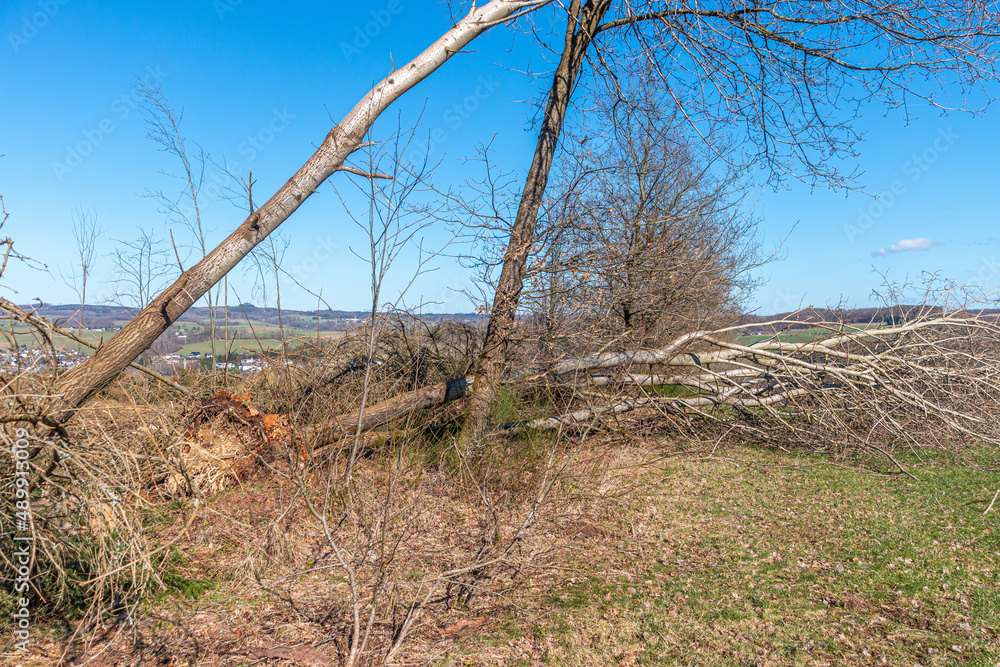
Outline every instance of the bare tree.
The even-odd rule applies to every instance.
[[[137,313],[146,308],[156,295],[168,284],[173,272],[165,242],[157,237],[154,230],[140,230],[139,236],[133,240],[117,241],[111,256],[113,264],[114,276],[109,300],[115,305],[125,308],[131,313]]]
[[[161,191],[150,191],[146,194],[158,202],[161,212],[166,216],[168,225],[181,227],[187,230],[190,240],[186,249],[196,251],[203,260],[209,251],[208,236],[209,230],[203,221],[201,194],[206,178],[206,169],[210,159],[203,149],[196,144],[190,144],[181,131],[183,112],[176,112],[162,91],[158,86],[140,82],[138,92],[142,96],[147,128],[147,137],[160,146],[160,150],[176,158],[180,166],[180,174],[169,174],[183,185],[178,194],[170,195]],[[210,288],[205,294],[209,315],[209,341],[213,358],[216,357],[217,312],[220,288],[217,284],[214,294]],[[178,253],[178,264],[182,261]]]
[[[156,236],[155,231],[139,229],[139,237],[132,240],[118,240],[111,254],[114,269],[113,290],[109,298],[113,303],[134,313],[146,307],[169,279],[172,272],[168,251],[165,242]]]
[[[588,124],[584,139],[568,142],[563,169],[551,189],[550,204],[540,214],[537,247],[528,270],[524,308],[541,316],[549,335],[568,336],[585,329],[589,341],[628,347],[662,344],[666,339],[733,317],[756,283],[750,271],[759,265],[755,221],[747,205],[747,183],[738,173],[705,154],[682,132],[672,105],[647,94],[641,105],[609,107],[596,124]],[[563,348],[566,353],[580,354],[579,348]]]
[[[721,153],[732,136],[744,134],[739,153],[725,155],[736,164],[764,166],[775,180],[791,175],[828,185],[849,185],[830,157],[851,155],[858,136],[853,127],[857,107],[871,101],[908,110],[913,103],[947,108],[951,93],[964,100],[968,91],[981,91],[996,78],[996,38],[1000,33],[1000,14],[992,5],[916,0],[885,4],[863,0],[835,3],[814,1],[791,3],[772,1],[709,8],[698,2],[575,0],[567,5],[567,30],[516,219],[513,223],[494,300],[473,398],[470,403],[464,439],[479,433],[487,422],[487,410],[502,376],[534,235],[535,225],[571,99],[587,62],[596,79],[619,96],[621,104],[632,104],[620,82],[635,81],[664,90],[709,149]]]
[[[76,335],[81,336],[85,324],[84,320],[88,281],[91,275],[96,255],[97,240],[102,232],[97,222],[97,216],[91,211],[84,210],[81,205],[73,213],[72,231],[76,247],[76,257],[77,263],[71,274],[63,277],[64,282],[76,293],[79,300],[80,306],[77,316],[78,326]]]
[[[403,158],[411,153],[416,130],[404,131],[399,126],[393,139],[375,147],[374,142],[365,149],[366,179],[359,187],[368,200],[367,210],[362,214],[355,214],[345,199],[340,197],[345,209],[366,240],[368,246],[350,251],[369,268],[371,302],[364,343],[364,378],[351,451],[346,470],[346,478],[349,482],[364,440],[361,436],[376,359],[377,344],[391,317],[403,306],[405,295],[416,279],[428,269],[428,262],[439,255],[442,249],[425,249],[421,235],[434,221],[431,208],[415,199],[432,192],[429,183],[431,173],[426,160],[410,167]],[[409,278],[396,293],[386,298],[386,281],[394,264],[402,253],[415,252],[415,265]]]
[[[587,122],[568,136],[545,201],[539,212],[519,306],[524,321],[518,328],[516,362],[522,366],[541,363],[531,354],[536,342],[548,357],[585,354],[589,345],[628,347],[659,344],[685,331],[721,326],[739,315],[741,303],[758,283],[751,272],[762,262],[747,180],[686,136],[672,103],[647,92],[640,106],[611,105],[588,114]],[[486,292],[495,287],[511,229],[502,223],[511,192],[505,175],[493,172],[488,153],[481,158],[487,176],[467,184],[465,196],[453,198],[450,209],[470,238],[470,259]]]
[[[524,281],[526,264],[532,249],[536,219],[548,185],[549,175],[562,132],[571,98],[591,44],[605,17],[614,4],[612,0],[573,0],[567,8],[568,19],[560,60],[556,68],[543,117],[535,150],[522,193],[519,207],[510,234],[493,302],[473,393],[468,402],[466,423],[463,432],[464,448],[468,448],[470,439],[481,434],[488,422],[488,410],[494,399],[503,371]]]
[[[552,0],[492,0],[482,7],[473,7],[470,12],[422,53],[401,68],[395,69],[372,89],[327,135],[314,154],[266,203],[253,213],[225,240],[198,263],[183,273],[173,285],[161,294],[97,353],[82,364],[59,379],[54,407],[57,421],[64,422],[71,419],[76,409],[114,378],[180,316],[285,220],[334,173],[345,169],[344,161],[361,146],[367,132],[380,114],[402,95],[426,78],[478,36],[493,27],[549,4]]]

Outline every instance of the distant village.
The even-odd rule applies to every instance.
[[[30,348],[22,346],[16,350],[9,350],[0,352],[0,366],[6,369],[12,369],[29,370],[50,367],[49,352],[38,348]],[[78,353],[75,349],[66,351],[57,351],[56,357],[59,368],[66,369],[75,367],[86,355]]]
[[[165,374],[173,375],[183,370],[187,371],[208,370],[214,365],[216,369],[234,372],[260,372],[267,363],[258,356],[230,355],[230,359],[238,359],[234,361],[213,362],[213,354],[194,351],[187,355],[175,353],[157,355],[145,364],[153,370]],[[53,360],[60,370],[70,370],[84,361],[88,357],[85,353],[72,349],[55,351],[55,360],[52,359],[52,351],[37,347],[20,346],[17,350],[0,351],[0,368],[21,372],[51,369]]]
[[[173,375],[182,370],[190,371],[207,370],[213,367],[218,370],[224,370],[232,372],[260,372],[266,364],[264,360],[256,356],[229,355],[230,360],[237,357],[238,361],[227,361],[215,362],[211,352],[202,353],[195,351],[187,355],[182,355],[175,353],[167,354],[148,364],[151,369],[166,375]]]

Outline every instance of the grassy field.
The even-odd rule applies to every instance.
[[[248,353],[262,350],[266,351],[280,348],[281,344],[280,333],[276,330],[257,331],[257,339],[251,338],[239,338],[234,341],[217,340],[215,344],[216,354],[222,354],[229,346],[236,353]],[[286,329],[285,336],[289,349],[294,349],[303,345],[303,340],[315,340],[315,332],[310,333]],[[189,344],[182,347],[180,354],[188,355],[192,352],[199,352],[203,354],[212,351],[212,343],[204,340],[204,342]],[[321,339],[328,340],[342,336],[344,332],[321,332]]]
[[[831,337],[836,334],[829,329],[823,328],[809,328],[807,329],[791,329],[777,333],[764,333],[759,335],[743,336],[737,337],[737,342],[741,344],[747,345],[774,338],[778,341],[792,343],[799,343],[808,342]],[[845,328],[845,332],[850,332],[870,327],[864,327],[852,326]],[[884,325],[872,325],[875,329]]]
[[[239,339],[229,342],[219,340],[215,342],[215,352],[218,356],[222,354],[230,347],[234,353],[242,353],[254,352],[262,350],[267,351],[280,348],[282,342],[278,339],[263,338],[258,340],[250,339]],[[198,352],[203,354],[212,352],[212,342],[205,341],[183,346],[180,352],[181,355],[189,355],[193,352]],[[294,341],[288,341],[291,349],[299,344]]]
[[[228,329],[231,336],[235,331],[243,335],[251,336],[255,334],[262,337],[269,337],[280,332],[281,328],[277,324],[251,321],[249,325],[245,319],[231,320]],[[187,322],[178,322],[172,326],[179,332],[186,335],[196,335],[204,333],[210,328],[206,325]],[[313,328],[295,327],[286,325],[284,329],[286,336],[291,338],[306,336],[315,336],[317,331]],[[216,331],[219,338],[223,337],[226,328],[224,320],[219,320],[216,325]],[[321,336],[336,332],[320,331]]]
[[[607,468],[597,478],[567,477],[561,491],[583,503],[568,514],[543,515],[523,544],[525,559],[514,574],[483,580],[473,603],[436,604],[430,609],[398,663],[446,666],[612,665],[765,666],[958,665],[993,667],[1000,661],[1000,512],[983,513],[1000,484],[998,473],[953,465],[910,465],[916,479],[833,467],[826,458],[744,448],[721,450],[713,456],[682,454],[671,443],[623,443],[608,450]],[[306,550],[272,570],[278,554],[293,554],[298,546],[275,552],[272,519],[283,503],[277,483],[265,481],[209,499],[214,511],[191,523],[189,542],[168,579],[174,592],[164,593],[135,625],[142,642],[122,641],[122,664],[167,663],[227,666],[249,664],[235,649],[251,646],[322,646],[321,656],[335,654],[330,638],[347,636],[343,620],[323,621],[344,594],[344,576],[335,568],[315,566],[318,552]],[[420,558],[474,535],[475,515],[464,516],[453,485],[433,467],[411,485],[438,490],[418,497],[431,532],[399,544],[402,568],[417,568]],[[309,520],[301,514],[283,523],[289,546],[309,543]],[[272,587],[239,572],[250,564]],[[41,645],[58,632],[55,627],[40,634]],[[406,597],[393,603],[404,616]],[[308,572],[291,580],[283,575],[290,571]]]
[[[36,347],[40,344],[41,340],[37,335],[25,331],[23,332],[15,330],[14,336],[18,346],[24,346],[30,348]],[[70,350],[74,350],[81,347],[81,352],[88,353],[89,349],[78,345],[78,343],[69,338],[59,335],[55,335],[52,339],[56,349]],[[115,332],[106,332],[102,333],[90,332],[82,332],[81,338],[84,340],[96,345],[101,341],[102,335],[105,342],[113,336]]]
[[[271,350],[280,347],[281,331],[276,327],[266,325],[259,328],[253,328],[257,338],[239,338],[232,344],[234,351],[247,352],[243,348],[251,350]],[[315,339],[316,332],[303,329],[285,328],[284,335],[291,349],[302,344],[296,339]],[[79,347],[84,354],[90,354],[91,350],[64,336],[56,335],[52,340],[57,350],[75,350]],[[41,341],[37,336],[26,331],[22,332],[15,331],[15,336],[18,346],[33,348],[38,346]],[[99,344],[102,339],[106,342],[113,337],[114,332],[83,332],[81,338],[95,345]],[[203,353],[211,351],[211,343],[206,341],[182,346],[180,353],[184,356],[196,351]],[[325,331],[320,333],[320,337],[327,340],[342,336],[344,332]],[[226,348],[227,342],[221,339],[222,329],[219,329],[220,339],[216,341],[216,351],[220,352]],[[251,335],[250,329],[244,325],[243,327],[230,327],[230,335],[238,331]]]
[[[266,338],[261,340],[245,339],[239,339],[234,342],[229,343],[220,340],[215,342],[215,353],[219,355],[223,354],[229,346],[235,353],[245,353],[249,350],[258,351],[262,348],[266,351],[279,348],[282,341],[274,339]],[[212,343],[208,341],[184,345],[180,351],[180,355],[187,356],[194,352],[198,352],[203,354],[212,352]]]
[[[982,513],[1000,484],[998,474],[952,467],[918,469],[917,480],[880,477],[824,465],[817,459],[743,450],[719,459],[673,463],[640,496],[622,500],[614,514],[583,529],[576,557],[562,564],[565,574],[555,582],[543,582],[518,599],[504,617],[450,651],[437,665],[489,664],[488,654],[507,664],[624,665],[996,665],[1000,659],[1000,512]]]

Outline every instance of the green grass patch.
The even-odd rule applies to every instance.
[[[188,559],[178,551],[174,550],[167,560],[160,575],[166,589],[157,595],[157,599],[162,601],[165,595],[179,595],[191,599],[196,599],[205,593],[216,588],[218,583],[213,580],[193,578],[184,572],[183,568],[187,563]]]
[[[15,329],[14,337],[19,347],[36,348],[42,344],[43,340],[38,334],[27,330]],[[75,350],[79,347],[82,354],[89,355],[92,350],[65,336],[56,334],[51,337],[52,343],[57,350]],[[80,338],[93,345],[99,345],[101,341],[108,342],[115,332],[81,332]],[[9,345],[5,341],[2,349],[9,349]]]
[[[262,349],[268,351],[281,348],[281,341],[276,339],[262,339],[258,340],[248,339],[239,339],[229,344],[224,341],[216,341],[214,345],[216,355],[221,356],[226,353],[227,348],[231,347],[233,353],[248,353],[248,351],[258,352]],[[181,348],[180,355],[187,356],[194,352],[203,354],[212,352],[213,344],[209,341],[202,342],[185,345]],[[289,343],[289,347],[295,345],[294,341]]]
[[[777,341],[789,343],[805,343],[832,337],[841,334],[828,328],[814,327],[816,328],[789,329],[775,333],[764,331],[759,335],[737,336],[737,344],[749,345],[763,341],[773,339]],[[846,325],[842,333],[849,333],[871,328],[880,328],[884,326],[882,323],[865,326],[853,325]]]
[[[560,565],[578,571],[539,599],[518,601],[529,609],[500,622],[505,637],[544,637],[542,641],[530,640],[534,659],[546,664],[751,665],[997,665],[1000,654],[1000,513],[982,514],[1000,483],[998,473],[947,464],[912,468],[917,479],[878,476],[826,465],[824,459],[742,449],[728,460],[676,462],[649,479],[642,498],[625,498],[601,525],[609,536],[601,545],[580,544],[577,558]],[[475,656],[474,641],[462,649]]]

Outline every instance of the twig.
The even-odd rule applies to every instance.
[[[993,508],[997,500],[1000,495],[1000,489],[998,489],[989,505],[986,509],[983,514],[985,515],[989,513]]]
[[[347,165],[343,165],[337,171],[343,171],[370,179],[379,179],[392,180],[392,176],[376,172],[367,172]]]

